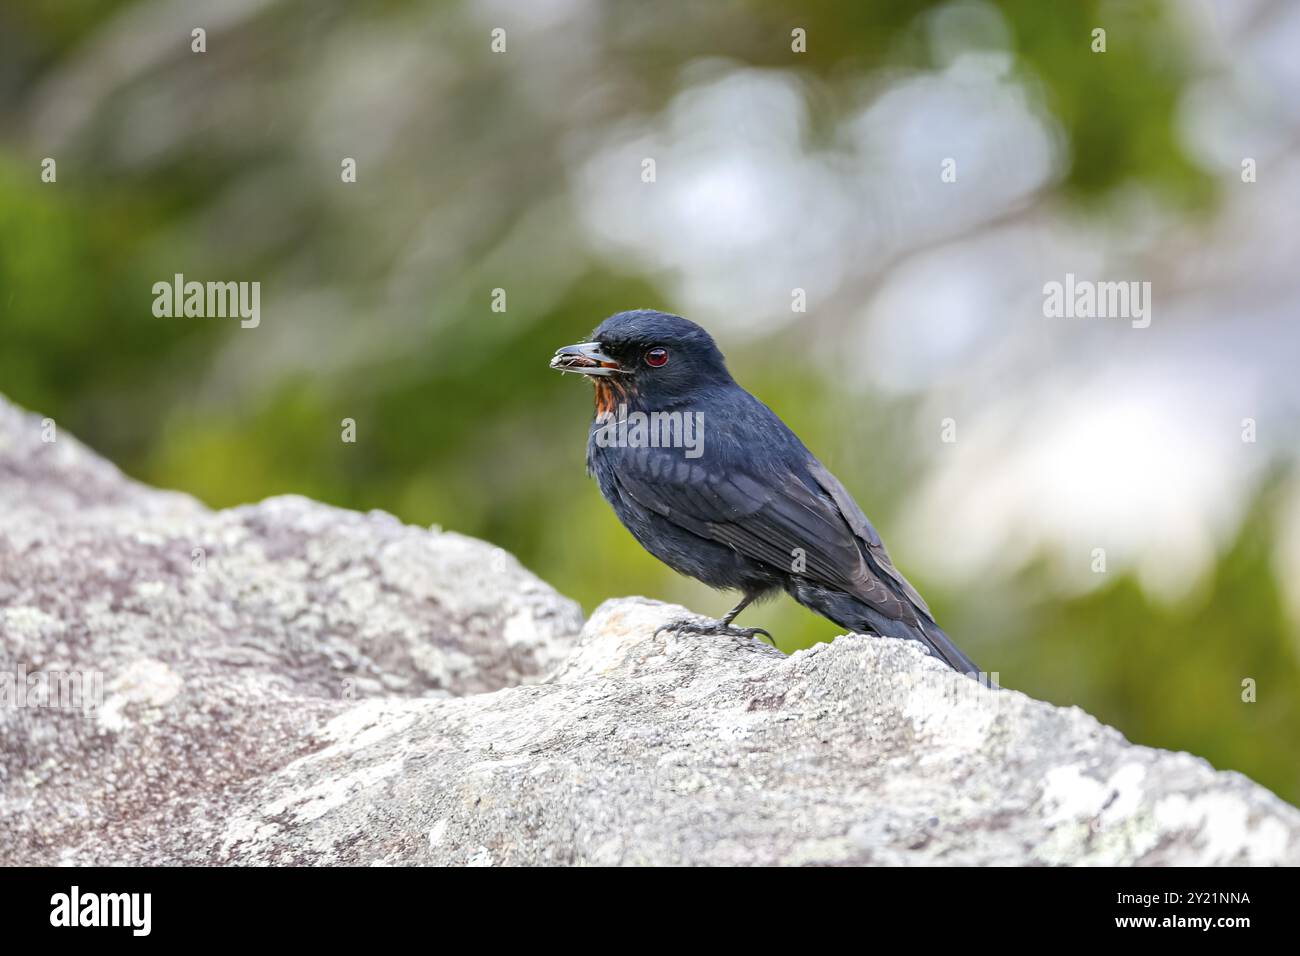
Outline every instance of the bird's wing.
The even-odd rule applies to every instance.
[[[888,577],[907,597],[911,602],[927,616],[933,619],[933,615],[925,601],[916,590],[894,566],[878,533],[858,504],[834,475],[818,460],[809,456],[809,472],[817,483],[833,500],[839,512],[852,530],[867,548],[870,559],[880,572]]]
[[[800,576],[857,597],[893,620],[915,619],[915,610],[906,605],[909,599],[922,609],[925,605],[892,566],[874,529],[840,484],[805,449],[806,461],[791,463],[787,455],[758,474],[756,466],[732,463],[725,469],[684,458],[679,448],[620,448],[614,476],[624,495],[690,532],[728,546],[745,556],[790,574],[802,556]],[[852,507],[847,514],[839,496]]]

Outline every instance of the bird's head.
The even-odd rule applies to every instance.
[[[651,407],[660,407],[687,396],[696,389],[732,381],[724,359],[711,337],[703,328],[682,317],[651,310],[638,310],[618,313],[604,320],[592,334],[591,341],[558,349],[550,363],[551,368],[564,372],[575,372],[589,377],[596,386],[598,411],[610,411],[615,401],[633,394],[639,403]]]

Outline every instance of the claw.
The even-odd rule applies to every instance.
[[[713,620],[703,623],[688,618],[669,622],[656,629],[655,636],[665,631],[672,631],[702,635],[756,638],[757,634],[766,637],[773,647],[777,646],[775,640],[767,630],[757,627],[739,627],[727,624],[719,620]]]

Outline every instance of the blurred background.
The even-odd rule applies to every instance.
[[[1271,0],[1188,2],[762,2],[210,0],[57,3],[7,0],[0,9],[0,392],[66,428],[144,482],[188,491],[217,508],[289,492],[465,532],[502,545],[589,611],[605,597],[641,593],[719,615],[732,600],[672,574],[632,542],[583,473],[591,388],[545,367],[554,347],[581,340],[607,313],[642,306],[683,313],[713,331],[738,379],[775,409],[855,494],[947,630],[1004,684],[1059,704],[1079,704],[1139,743],[1191,751],[1300,801],[1300,236],[1300,4]],[[1043,286],[1066,277],[1152,282],[1151,323],[1044,317]],[[153,316],[153,284],[185,278],[261,282],[261,323]],[[784,599],[747,613],[791,651],[835,636],[836,628]],[[340,441],[342,419],[356,419],[357,443]],[[206,53],[191,51],[193,28],[206,29]],[[57,182],[41,181],[44,158],[57,160]],[[356,160],[356,183],[341,181],[343,159]]]

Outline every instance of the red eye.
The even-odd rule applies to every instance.
[[[645,354],[645,358],[646,364],[652,367],[661,367],[667,364],[669,357],[667,350],[660,347],[649,349]]]

